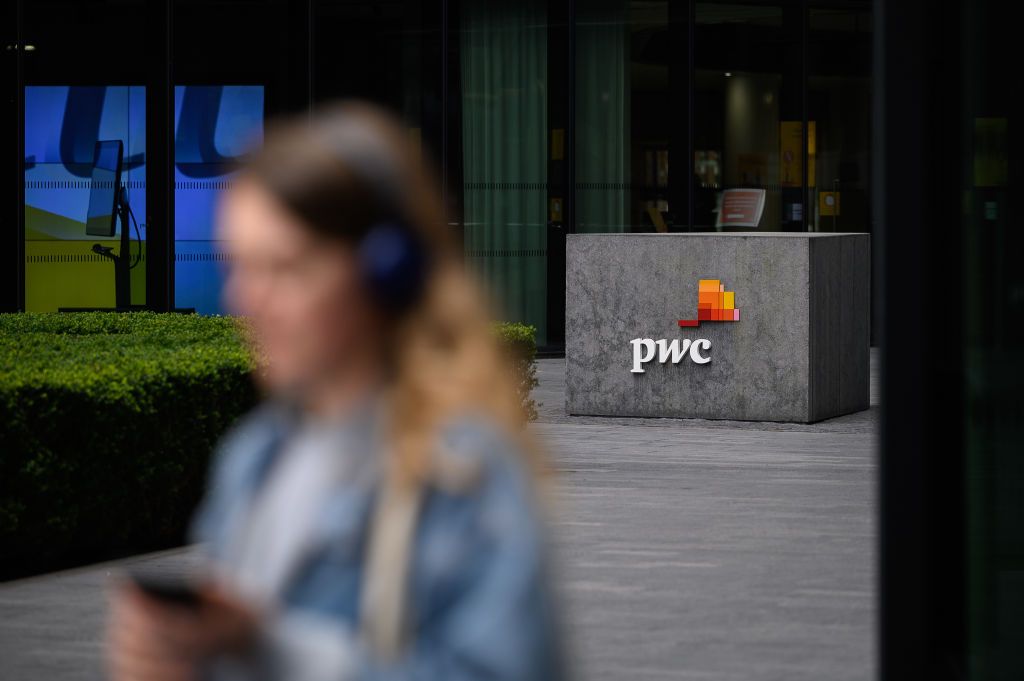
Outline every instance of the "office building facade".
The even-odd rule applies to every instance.
[[[7,171],[23,179],[18,214],[8,211],[5,309],[49,310],[113,305],[113,270],[81,228],[88,201],[91,147],[100,137],[125,140],[125,188],[139,223],[141,265],[132,271],[132,303],[157,309],[190,308],[202,313],[221,312],[218,250],[211,231],[217,195],[230,184],[230,162],[259,141],[265,119],[341,97],[366,97],[397,111],[424,152],[440,167],[452,227],[461,239],[467,262],[486,284],[500,318],[533,324],[541,351],[559,352],[564,346],[566,233],[721,230],[719,206],[724,189],[739,187],[764,190],[764,208],[756,230],[871,232],[870,190],[871,8],[868,2],[679,2],[635,0],[350,1],[330,0],[64,2],[23,0],[11,6],[8,56],[12,122],[22,133],[5,141],[5,154],[22,162]]]

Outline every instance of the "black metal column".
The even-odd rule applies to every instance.
[[[149,40],[146,97],[146,276],[147,307],[159,311],[168,311],[174,308],[174,121],[173,62],[172,58],[173,0],[163,0],[148,4],[146,29]]]

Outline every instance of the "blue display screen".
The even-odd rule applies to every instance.
[[[29,311],[55,311],[62,307],[112,307],[115,303],[114,267],[112,261],[92,252],[95,242],[113,237],[114,184],[119,181],[138,221],[142,240],[146,235],[145,149],[146,91],[142,86],[29,86],[25,88],[24,164],[25,200],[25,309]],[[146,303],[145,261],[140,258],[140,266],[131,271],[133,305]],[[123,152],[120,179],[110,157],[114,146],[101,152],[99,171],[93,172],[98,140],[121,145]],[[117,248],[118,244],[110,240],[106,245]]]
[[[105,195],[92,189],[113,190],[118,179],[107,149],[93,170],[97,141],[120,141],[123,149],[120,183],[138,221],[142,241],[146,239],[146,131],[145,88],[141,86],[29,86],[25,88],[25,194],[26,310],[48,311],[64,306],[105,306],[113,304],[113,270],[109,261],[92,255],[91,246],[97,239],[113,237],[114,194]],[[249,149],[262,143],[264,110],[264,87],[259,85],[181,86],[175,87],[174,148],[175,271],[174,294],[176,307],[194,307],[198,313],[223,314],[220,296],[222,281],[213,227],[217,199],[230,184],[233,164]],[[145,304],[145,270],[142,266],[132,272],[132,303]]]
[[[262,143],[264,108],[264,86],[241,85],[237,86],[179,86],[175,88],[175,302],[178,307],[194,307],[198,313],[225,313],[221,303],[222,273],[218,264],[219,250],[214,238],[215,209],[219,196],[231,183],[233,164],[250,149]]]
[[[86,233],[90,235],[112,237],[116,234],[115,220],[117,197],[122,157],[122,144],[120,140],[97,142],[94,164],[91,175],[91,190],[87,218]]]

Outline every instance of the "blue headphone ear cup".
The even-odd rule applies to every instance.
[[[385,307],[394,311],[403,309],[416,301],[424,286],[427,267],[427,255],[421,241],[409,226],[398,222],[382,222],[372,226],[360,242],[358,254],[365,281],[373,296]]]

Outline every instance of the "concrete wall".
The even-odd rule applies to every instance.
[[[849,233],[715,232],[707,233],[573,234],[566,239],[566,411],[571,414],[684,417],[808,422],[868,408],[870,235]],[[710,362],[698,365],[687,358],[678,363],[646,362],[643,373],[633,373],[633,338],[711,340]],[[697,328],[680,327],[677,320],[696,317],[699,279],[721,279],[726,291],[733,291],[741,320],[734,322],[702,321]]]

